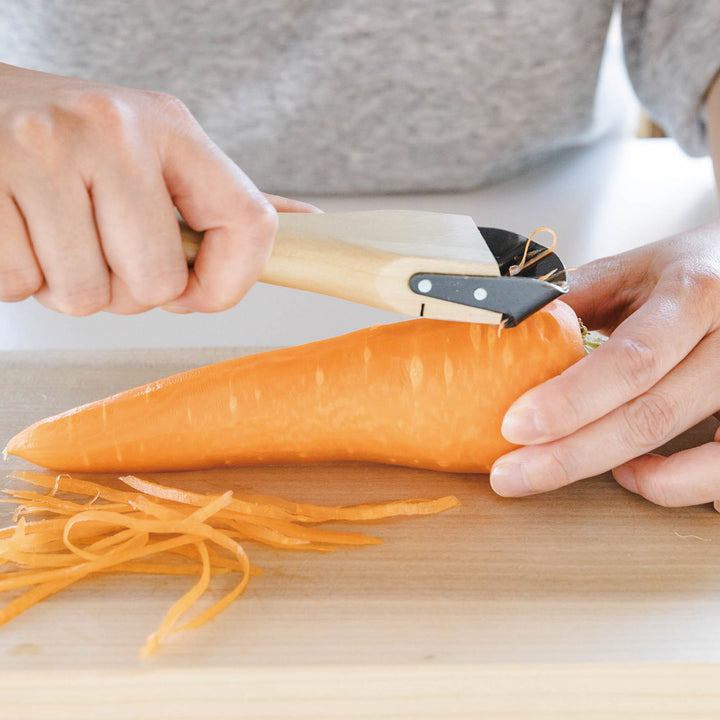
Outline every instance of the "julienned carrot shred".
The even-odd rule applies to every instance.
[[[130,476],[120,479],[133,491],[125,491],[66,475],[51,476],[21,471],[11,477],[49,490],[47,494],[26,490],[7,489],[8,500],[18,505],[16,524],[0,530],[0,563],[6,564],[0,574],[0,591],[24,589],[24,593],[0,609],[0,626],[34,605],[91,574],[124,573],[198,576],[196,584],[173,604],[155,632],[149,636],[140,655],[151,654],[168,634],[199,627],[221,612],[243,593],[251,575],[260,575],[261,569],[252,566],[239,541],[251,540],[279,549],[332,552],[344,546],[358,546],[381,543],[379,539],[358,533],[307,526],[330,521],[357,522],[400,516],[433,514],[461,505],[454,496],[433,500],[419,499],[342,507],[295,503],[272,496],[193,493]],[[180,625],[180,621],[209,589],[213,575],[240,573],[236,587],[219,600]],[[90,498],[84,502],[55,496],[58,491]],[[26,520],[26,516],[45,515],[43,519]]]

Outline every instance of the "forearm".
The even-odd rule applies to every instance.
[[[719,196],[720,194],[720,74],[717,75],[713,83],[708,94],[706,103],[708,130],[708,135],[711,155],[713,159],[716,180]]]

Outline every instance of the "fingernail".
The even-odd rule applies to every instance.
[[[612,470],[612,473],[617,483],[629,491],[638,494],[638,490],[635,477],[635,472],[631,465],[626,464],[617,467]]]
[[[178,303],[169,303],[162,306],[162,309],[168,312],[176,313],[181,314],[188,314],[192,312],[190,308]]]
[[[491,470],[490,481],[492,489],[499,495],[507,497],[515,497],[529,495],[533,493],[526,479],[522,466],[516,463],[506,463],[497,465]]]
[[[539,412],[532,405],[521,405],[506,412],[501,428],[502,434],[509,442],[520,445],[543,442],[550,439],[546,431]]]

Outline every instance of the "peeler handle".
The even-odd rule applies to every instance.
[[[431,270],[448,273],[480,273],[484,275],[495,275],[499,273],[496,262],[484,244],[471,219],[436,213],[385,210],[354,213],[278,213],[279,223],[271,255],[259,279],[264,282],[337,297],[400,314],[495,324],[500,323],[501,313],[416,295],[410,287],[409,280],[414,273]],[[421,243],[424,227],[429,239],[474,231],[470,236],[490,260],[486,262],[412,256],[401,250]],[[191,266],[196,260],[203,235],[181,222],[180,227],[186,259]],[[369,240],[382,230],[394,239],[401,249],[378,247]]]
[[[392,307],[382,305],[382,298],[376,298],[374,278],[385,274],[395,255],[382,250],[355,245],[322,233],[322,214],[313,215],[308,213],[278,213],[279,223],[271,255],[259,278],[262,282],[309,291],[342,298],[387,309]],[[202,235],[181,221],[180,226],[184,253],[189,265],[194,265],[202,240]],[[298,215],[316,217],[319,221],[307,223],[307,217],[298,219]]]

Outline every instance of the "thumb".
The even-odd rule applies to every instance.
[[[303,201],[287,198],[283,196],[268,193],[264,193],[265,197],[273,206],[277,212],[298,212],[323,213],[324,211],[314,205]]]
[[[240,168],[216,146],[190,116],[181,127],[172,129],[166,141],[162,159],[164,180],[174,203],[188,224],[205,235],[184,293],[165,309],[177,311],[215,312],[229,308],[239,302],[258,278],[270,254],[277,227],[277,214],[271,203],[255,186]]]

